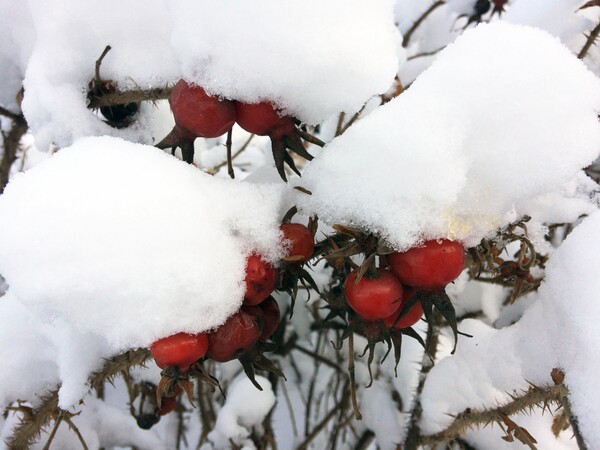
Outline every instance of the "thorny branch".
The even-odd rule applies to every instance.
[[[501,423],[504,416],[509,416],[527,410],[536,406],[546,407],[550,403],[561,403],[563,398],[567,395],[567,390],[565,386],[561,384],[556,386],[546,387],[532,387],[523,395],[519,397],[514,397],[512,401],[496,408],[489,409],[482,411],[467,410],[457,416],[450,426],[438,433],[420,438],[421,445],[432,446],[441,442],[449,442],[457,438],[465,431],[469,428],[480,425],[487,425],[493,423]]]
[[[584,59],[587,54],[589,50],[596,40],[597,40],[600,33],[600,22],[599,22],[589,35],[584,45],[578,55],[577,55],[579,59]]]
[[[142,89],[138,89],[123,91],[116,91],[92,97],[88,104],[88,108],[95,109],[105,106],[121,105],[131,103],[138,103],[142,101],[154,101],[168,99],[172,90],[172,86],[165,86],[161,87],[144,90]]]
[[[429,323],[428,325],[425,343],[425,350],[422,358],[421,369],[419,376],[419,381],[413,402],[413,406],[410,415],[409,428],[406,437],[404,450],[415,450],[419,448],[420,434],[419,421],[422,414],[422,407],[420,401],[420,397],[428,374],[433,367],[433,362],[431,358],[435,359],[437,348],[439,341],[439,326],[435,323]],[[439,319],[439,315],[435,313],[436,321]]]
[[[408,45],[412,36],[416,30],[431,13],[440,6],[442,6],[445,2],[441,0],[433,3],[414,23],[404,35],[402,43],[402,46],[406,48]]]
[[[50,422],[55,417],[59,417],[60,411],[58,407],[58,387],[40,398],[40,404],[36,408],[22,409],[18,409],[24,414],[21,418],[21,422],[14,430],[12,436],[8,439],[7,443],[9,450],[24,450],[29,448],[39,437],[42,431]],[[102,370],[91,374],[88,381],[90,386],[94,389],[101,389],[105,381],[112,382],[115,377],[125,370],[132,366],[144,364],[150,356],[150,351],[147,349],[138,349],[123,353],[106,361]],[[71,427],[77,433],[79,432],[75,428]],[[67,417],[62,417],[65,422]]]

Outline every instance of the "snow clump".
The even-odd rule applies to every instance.
[[[0,199],[0,217],[11,217],[4,224],[0,239],[0,271],[19,300],[39,313],[63,318],[82,330],[104,336],[116,350],[148,345],[158,338],[183,331],[196,333],[217,327],[239,308],[244,294],[245,258],[254,250],[274,262],[281,256],[279,225],[281,189],[275,185],[242,183],[212,177],[155,148],[109,137],[83,139],[27,172],[16,176]]]
[[[442,52],[434,64],[419,77],[407,91],[370,115],[333,141],[308,166],[297,184],[311,191],[313,195],[297,194],[300,207],[307,214],[316,214],[326,222],[361,227],[380,234],[399,250],[406,249],[425,239],[448,237],[472,246],[502,226],[516,219],[515,206],[518,202],[560,190],[598,155],[600,138],[597,110],[600,103],[600,81],[554,37],[533,28],[496,22],[482,25],[468,31]]]

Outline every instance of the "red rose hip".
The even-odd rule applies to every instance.
[[[304,262],[311,258],[314,251],[314,239],[309,229],[305,225],[294,223],[289,223],[280,225],[280,229],[283,235],[283,239],[289,243],[289,249],[287,253],[288,257],[293,258],[298,258],[295,262]]]
[[[206,333],[193,334],[183,333],[177,333],[177,334],[164,338],[158,340],[151,345],[150,350],[158,366],[162,369],[169,367],[176,366],[182,371],[187,371],[190,365],[206,355],[208,347],[208,337]]]
[[[236,358],[245,351],[250,349],[258,340],[262,332],[262,327],[257,321],[255,315],[248,312],[243,307],[236,313],[228,318],[226,322],[208,336],[208,356],[212,359],[218,362],[225,362]]]
[[[425,290],[440,290],[459,276],[464,267],[464,247],[458,242],[443,239],[427,241],[422,246],[413,248],[404,252],[398,252],[388,255],[388,260],[391,270],[403,284]]]
[[[245,281],[246,290],[244,300],[244,305],[256,305],[264,300],[274,291],[277,284],[278,272],[272,265],[265,261],[259,255],[253,254],[247,258]]]
[[[404,298],[399,309],[395,313],[388,317],[383,319],[385,325],[389,328],[393,327],[399,329],[410,327],[417,323],[423,315],[424,311],[421,303],[418,300],[397,322],[397,320],[405,305],[414,293],[414,290],[410,288],[405,288],[404,293]]]
[[[357,275],[357,271],[354,271],[349,274],[344,284],[344,291],[348,305],[359,315],[367,320],[374,320],[383,319],[390,316],[398,310],[401,304],[403,297],[403,287],[399,280],[389,271],[385,269],[379,268],[376,273],[376,277],[370,278],[365,275],[360,280],[358,284],[356,283]]]
[[[188,83],[181,79],[174,87],[169,100],[170,105],[177,125],[185,130],[190,131],[194,136],[212,138],[220,136],[231,130],[236,119],[235,107],[232,101],[228,100],[224,100],[208,95],[202,87]]]

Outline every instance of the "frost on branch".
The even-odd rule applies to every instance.
[[[539,30],[494,22],[468,31],[440,54],[439,58],[405,93],[373,113],[334,141],[310,164],[297,184],[311,191],[313,196],[297,195],[304,212],[317,214],[323,221],[363,227],[379,233],[399,249],[408,248],[422,239],[448,237],[473,245],[515,219],[515,203],[559,190],[596,157],[600,140],[600,129],[597,122],[597,108],[600,103],[600,81],[557,40]]]

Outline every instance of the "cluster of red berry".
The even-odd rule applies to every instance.
[[[259,347],[273,335],[280,323],[280,310],[276,301],[271,295],[276,288],[279,278],[279,270],[255,253],[247,257],[245,273],[245,294],[242,306],[219,327],[213,331],[195,334],[179,333],[158,340],[151,345],[150,350],[157,364],[163,371],[163,379],[157,393],[157,403],[158,415],[164,415],[174,408],[177,396],[188,388],[190,375],[202,373],[201,364],[204,358],[208,358],[218,362],[226,362],[237,358],[245,365],[254,365],[261,369],[266,362]],[[287,246],[287,257],[284,259],[293,265],[305,262],[311,257],[314,251],[314,238],[309,229],[302,224],[288,223],[280,226],[284,242]]]
[[[286,180],[284,163],[299,174],[292,157],[286,151],[287,147],[308,161],[313,158],[306,150],[299,136],[308,136],[304,131],[297,129],[293,118],[282,114],[269,102],[251,104],[211,96],[201,87],[181,80],[174,86],[169,100],[175,121],[174,129],[156,146],[160,148],[181,148],[183,160],[189,163],[193,163],[194,149],[193,142],[197,137],[212,138],[219,137],[231,130],[235,122],[242,128],[250,133],[270,137],[275,164],[281,177]]]
[[[389,268],[378,268],[372,273],[359,278],[358,270],[353,270],[345,280],[344,291],[347,303],[359,316],[368,321],[382,320],[388,328],[402,329],[413,326],[423,315],[423,305],[418,301],[409,302],[416,291],[434,291],[443,290],[445,286],[457,278],[464,268],[464,248],[460,243],[444,239],[428,241],[419,247],[415,247],[404,252],[396,252],[388,255]]]

